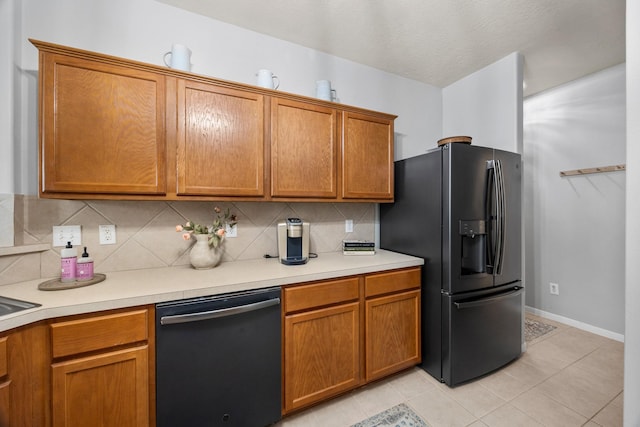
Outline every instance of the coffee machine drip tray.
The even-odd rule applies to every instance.
[[[281,263],[285,265],[297,265],[306,264],[308,260],[307,256],[303,258],[301,257],[292,257],[290,258],[280,258]]]

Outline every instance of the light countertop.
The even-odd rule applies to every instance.
[[[107,310],[224,293],[369,273],[386,270],[423,265],[423,259],[378,249],[374,256],[343,256],[342,252],[322,253],[316,258],[310,259],[307,264],[295,266],[284,266],[276,258],[226,262],[210,270],[196,270],[188,266],[171,267],[113,272],[95,271],[106,274],[106,281],[74,289],[51,291],[40,291],[37,286],[47,279],[42,279],[0,286],[0,296],[24,300],[41,304],[41,306],[0,317],[0,332],[49,318]]]

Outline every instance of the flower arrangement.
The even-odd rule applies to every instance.
[[[238,222],[235,214],[231,214],[228,208],[223,214],[221,209],[217,207],[214,208],[215,216],[212,225],[206,225],[196,224],[189,220],[187,221],[185,225],[176,225],[176,232],[184,232],[182,236],[184,240],[189,240],[192,234],[207,234],[209,237],[208,241],[209,245],[214,248],[218,247],[225,238],[227,225],[230,228],[234,227]]]

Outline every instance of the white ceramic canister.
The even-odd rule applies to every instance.
[[[279,78],[275,75],[274,75],[272,71],[267,69],[260,69],[256,74],[257,78],[257,82],[258,86],[270,89],[277,89],[279,86]]]
[[[171,51],[165,53],[163,58],[165,65],[171,68],[180,70],[185,71],[191,71],[191,56],[192,52],[189,48],[183,45],[179,44],[173,44]],[[170,60],[171,61],[167,62],[167,58],[170,54]]]
[[[331,80],[317,80],[316,83],[316,97],[323,100],[330,101],[334,101],[336,97],[336,91],[331,88]]]

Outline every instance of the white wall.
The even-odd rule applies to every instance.
[[[625,172],[618,172],[560,177],[559,171],[621,164],[625,164],[625,66],[622,64],[528,98],[524,101],[524,142],[523,161],[525,165],[524,219],[526,248],[525,253],[526,305],[556,315],[619,334],[624,334],[625,198]],[[560,295],[550,295],[549,282],[560,284]]]
[[[640,20],[640,2],[633,0],[626,0],[626,50],[627,72],[626,84],[627,96],[627,142],[626,146],[627,163],[626,250],[626,283],[625,358],[624,381],[624,427],[636,427],[640,425],[640,362],[640,288],[640,224],[638,220],[640,216],[640,145],[640,85],[640,26],[637,25]]]
[[[18,0],[0,0],[0,51],[5,52],[0,58],[0,103],[0,159],[6,159],[0,169],[0,194],[5,193],[14,193],[13,185],[14,181],[13,172],[13,125],[14,121],[13,117],[14,85],[14,58],[12,53],[14,49],[13,44],[13,25],[14,11],[17,7],[15,2]],[[0,220],[0,223],[5,222]]]
[[[450,85],[443,89],[443,137],[461,135],[471,136],[473,145],[485,146],[522,153],[522,89],[523,79],[522,56],[518,53],[512,53],[506,57]]]

